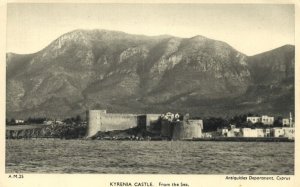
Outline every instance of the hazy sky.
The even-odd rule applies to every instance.
[[[182,37],[192,37],[196,35],[202,35],[210,38],[224,41],[245,54],[251,55],[266,51],[287,44],[294,44],[294,5],[237,5],[187,4],[134,4],[29,4],[8,4],[7,13],[7,52],[26,53],[31,53],[36,52],[47,46],[51,42],[64,33],[77,29],[99,29],[118,30],[133,34],[156,35],[167,34]]]

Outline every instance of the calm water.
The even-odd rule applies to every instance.
[[[115,173],[124,174],[131,173],[135,174],[142,173],[183,174],[294,174],[294,143],[290,143],[238,142],[173,142],[163,141],[159,142],[153,141],[148,142],[126,141],[101,141],[79,140],[59,140],[40,139],[36,140],[6,140],[6,173],[16,172],[27,173]]]

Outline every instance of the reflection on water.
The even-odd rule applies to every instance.
[[[12,173],[16,172],[27,173],[111,173],[126,174],[130,173],[135,174],[143,173],[180,174],[268,174],[294,174],[294,143],[276,142],[267,143],[261,142],[197,142],[145,141],[141,142],[135,141],[101,141],[79,140],[59,140],[39,139],[37,140],[6,140],[6,173]]]

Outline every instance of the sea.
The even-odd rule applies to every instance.
[[[95,173],[101,174],[105,173],[110,174],[222,174],[226,175],[231,174],[260,175],[294,175],[294,142],[225,142],[201,141],[197,142],[193,141],[112,141],[90,140],[71,140],[49,139],[6,139],[6,162],[5,173],[31,173],[35,174],[44,173],[76,173],[80,174]]]

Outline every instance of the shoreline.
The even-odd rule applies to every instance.
[[[188,141],[222,141],[239,142],[294,142],[294,139],[289,139],[286,137],[214,137],[212,138],[198,138],[190,140],[185,140]]]
[[[42,139],[55,140],[78,140],[97,141],[165,141],[171,141],[169,142],[178,141],[187,141],[200,142],[205,141],[224,142],[286,142],[295,143],[294,139],[290,139],[283,137],[224,137],[204,138],[187,139],[181,140],[170,140],[162,138],[150,139],[152,140],[146,139],[142,140],[130,139],[100,139],[80,138],[69,138],[71,139],[58,138],[48,137],[50,138],[44,137],[41,137],[37,138],[6,138],[6,140],[38,140]]]

